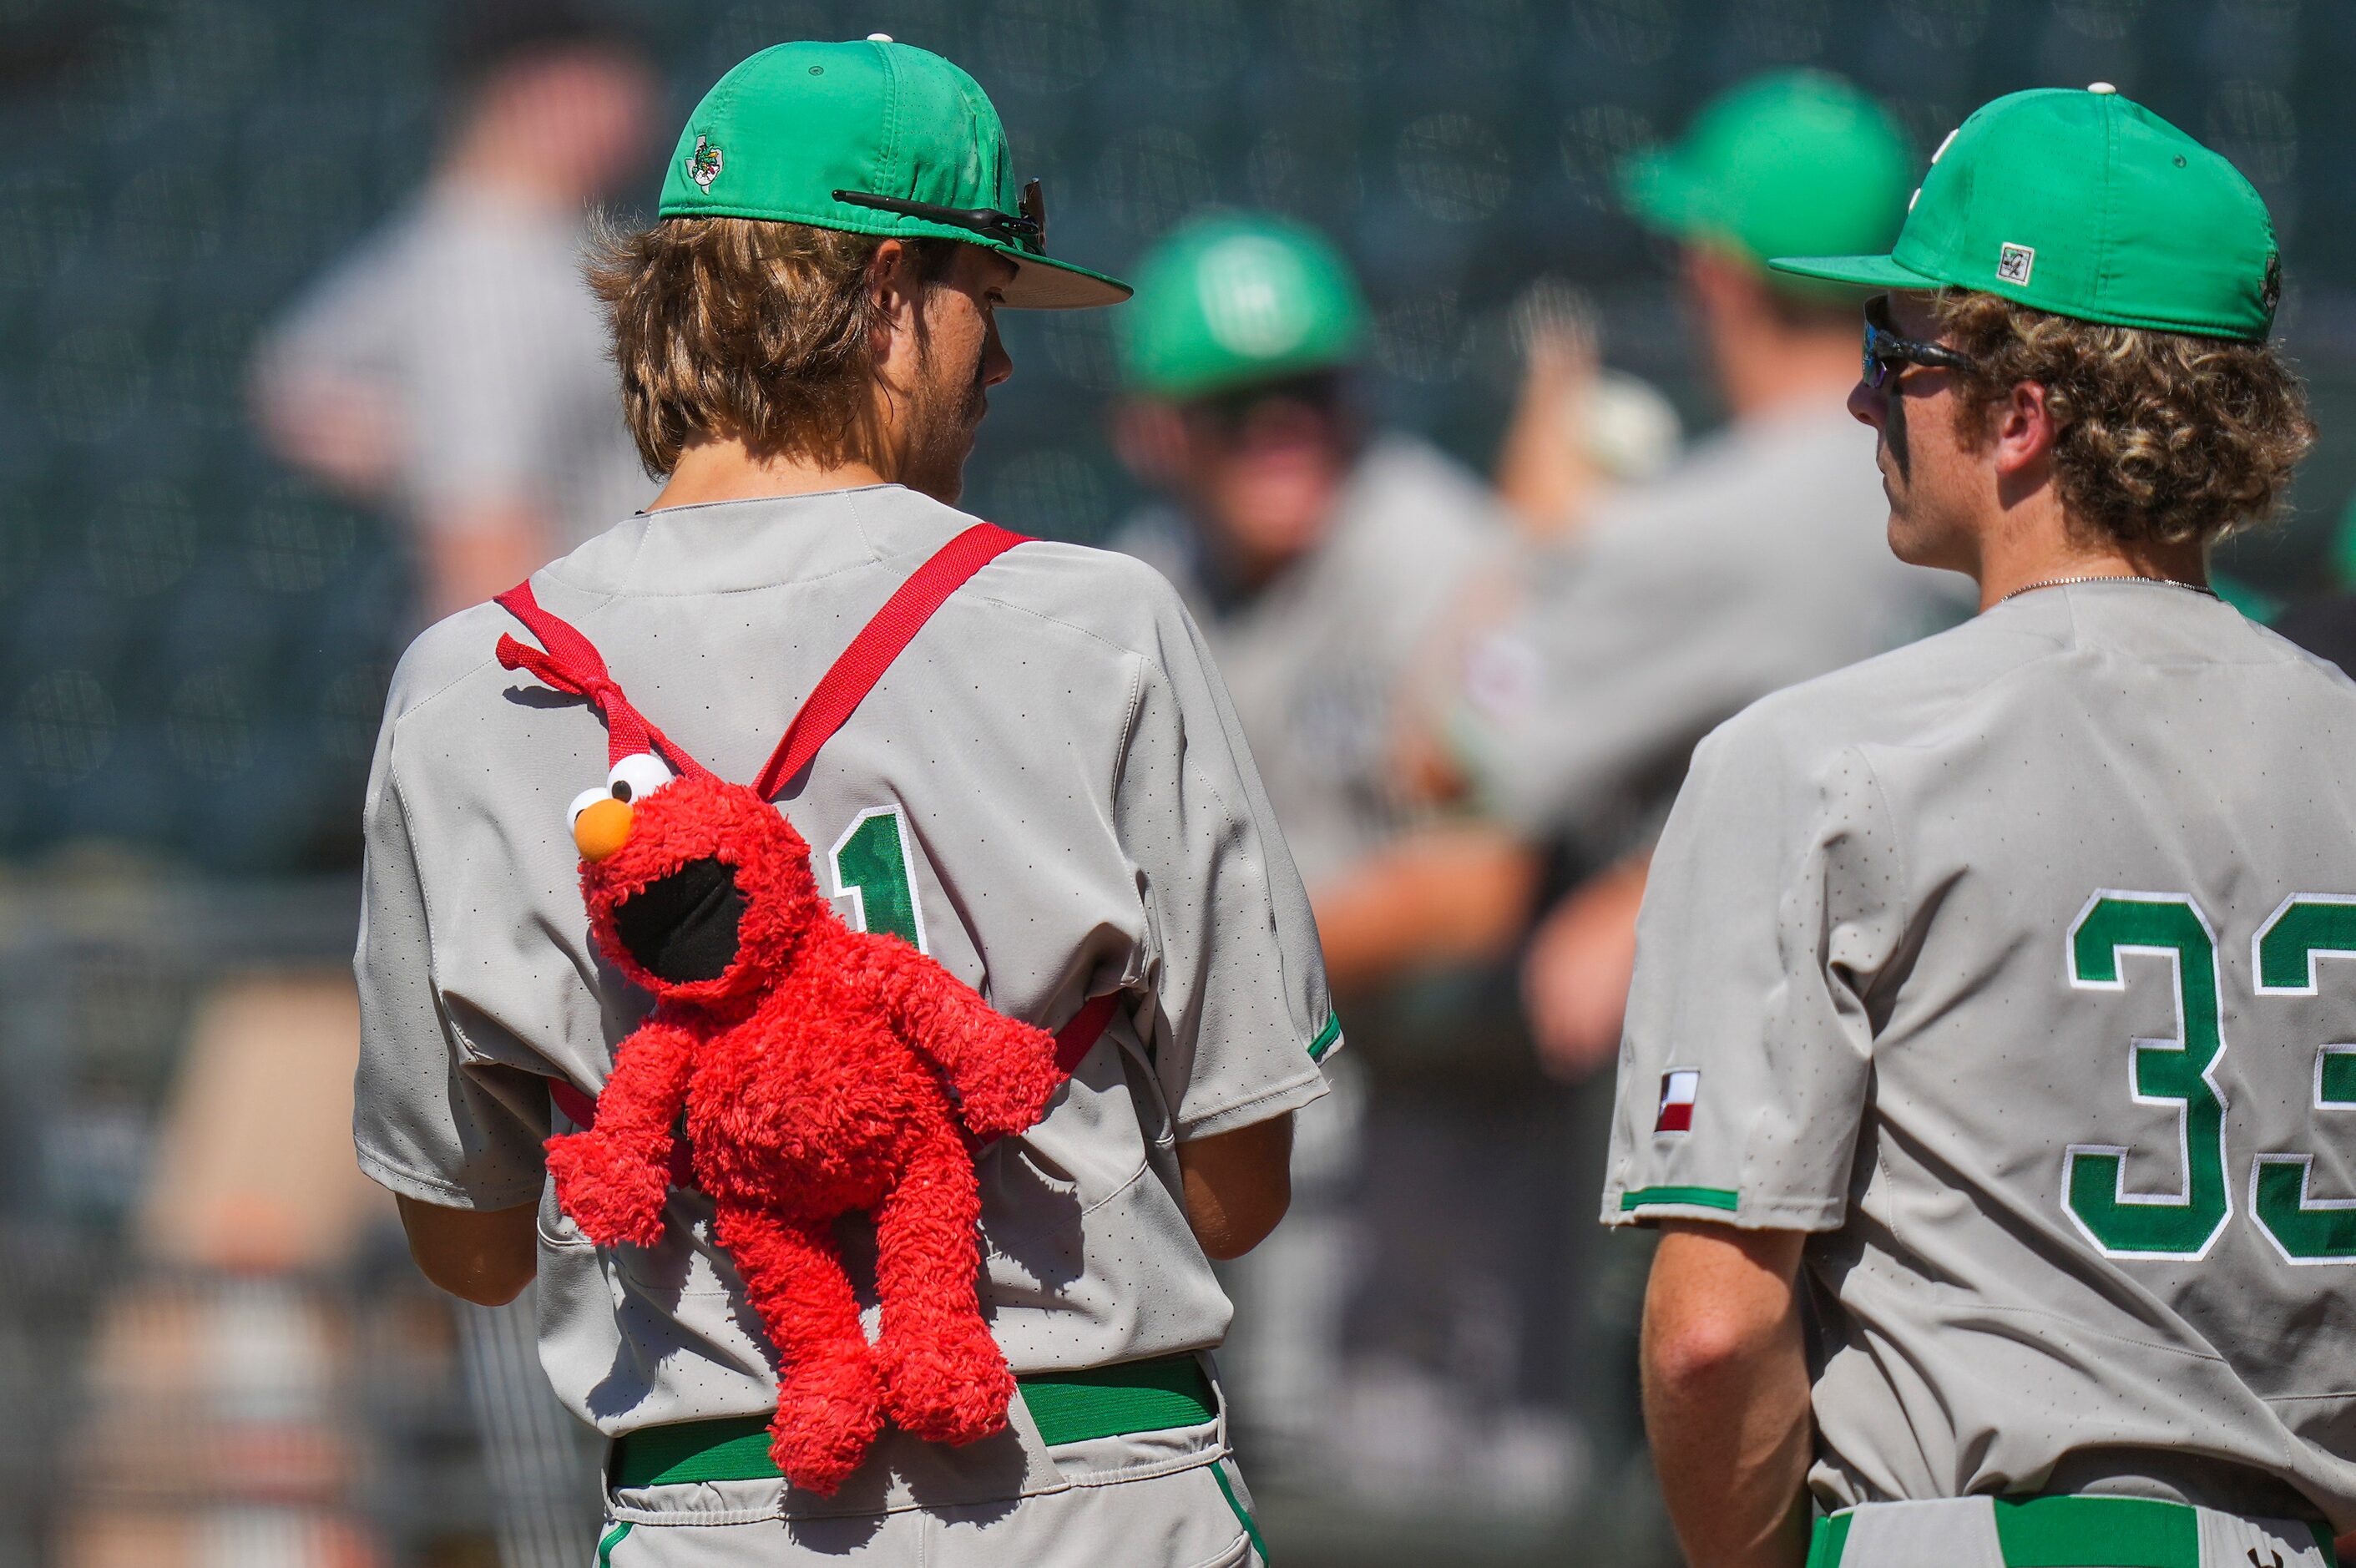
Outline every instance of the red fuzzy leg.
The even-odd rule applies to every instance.
[[[873,1358],[859,1320],[857,1305],[826,1228],[795,1224],[760,1210],[723,1205],[716,1215],[719,1233],[746,1282],[749,1298],[778,1352],[780,1385],[769,1450],[776,1465],[796,1486],[830,1497],[862,1460],[881,1423],[881,1391]]]
[[[599,1246],[626,1240],[650,1247],[661,1240],[674,1125],[689,1090],[696,1040],[687,1030],[657,1016],[645,1023],[618,1046],[614,1069],[598,1096],[595,1128],[550,1139],[546,1145],[560,1205]]]
[[[944,1126],[913,1155],[901,1181],[875,1212],[882,1323],[876,1351],[884,1380],[886,1407],[898,1426],[927,1440],[960,1444],[1000,1431],[1015,1386],[1004,1357],[982,1321],[978,1303],[978,1185],[969,1156],[953,1133]]]
[[[898,942],[889,942],[890,950],[875,955],[889,974],[889,1004],[898,1034],[924,1057],[937,1065],[957,1094],[960,1122],[979,1137],[988,1138],[1023,1132],[1035,1123],[1067,1075],[1055,1063],[1055,1040],[1051,1033],[996,1013],[981,997],[930,959]]]

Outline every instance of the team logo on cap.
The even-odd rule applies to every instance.
[[[694,148],[686,163],[686,173],[700,188],[707,192],[722,171],[723,156],[722,149],[709,145],[705,136],[699,134]]]
[[[2279,305],[2282,293],[2281,263],[2279,252],[2269,254],[2262,286],[2262,307],[2270,317]]]
[[[2019,286],[2029,286],[2032,274],[2035,253],[2033,247],[2004,242],[2001,248],[1996,274],[2000,281]]]
[[[1686,1133],[1690,1131],[1695,1104],[1697,1098],[1699,1074],[1697,1069],[1674,1069],[1663,1074],[1655,1133]]]

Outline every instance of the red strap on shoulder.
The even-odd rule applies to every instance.
[[[942,604],[985,564],[1027,538],[988,523],[978,523],[958,534],[924,564],[893,595],[845,650],[807,698],[753,786],[763,799],[774,799],[852,714],[902,651]]]
[[[609,729],[609,766],[627,756],[657,749],[684,777],[708,777],[707,770],[642,716],[610,676],[599,650],[573,626],[540,607],[528,580],[496,596],[495,602],[513,614],[540,639],[545,652],[503,634],[497,646],[497,657],[504,669],[524,669],[554,689],[584,697],[597,709]]]

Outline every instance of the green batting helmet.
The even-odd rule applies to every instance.
[[[1135,300],[1119,322],[1122,366],[1130,389],[1151,396],[1185,400],[1349,363],[1357,357],[1368,331],[1368,308],[1345,261],[1329,242],[1303,224],[1270,215],[1242,213],[1206,218],[1183,226],[1157,245],[1140,264]]]

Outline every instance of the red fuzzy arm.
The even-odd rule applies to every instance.
[[[686,1099],[695,1052],[696,1037],[677,1024],[652,1017],[619,1045],[614,1070],[598,1097],[595,1128],[549,1139],[546,1148],[560,1205],[599,1246],[626,1240],[650,1247],[661,1240],[675,1124]]]
[[[882,970],[888,1009],[899,1036],[937,1067],[958,1098],[959,1120],[976,1136],[990,1138],[1021,1132],[1036,1123],[1067,1075],[1056,1065],[1054,1035],[996,1012],[976,993],[932,960],[894,938],[873,939],[872,957]]]

